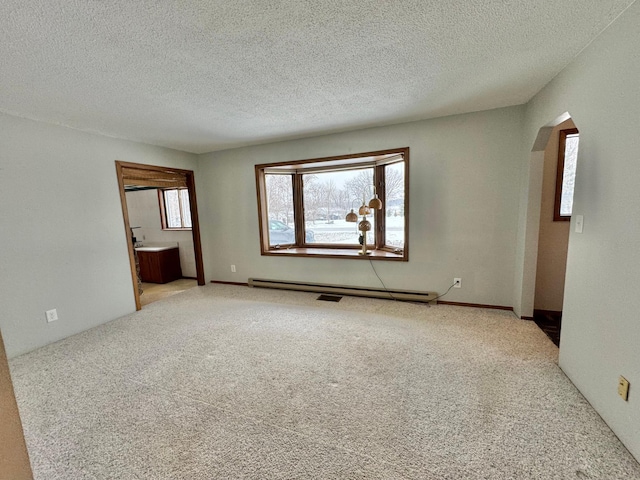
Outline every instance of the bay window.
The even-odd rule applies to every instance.
[[[316,256],[339,258],[363,258],[408,261],[408,174],[409,148],[397,149],[325,158],[255,165],[257,187],[261,254],[266,255]],[[383,209],[375,209],[366,217],[372,228],[366,232],[358,231],[358,224],[364,218],[360,217],[356,223],[347,222],[345,218],[352,209],[356,212],[363,203],[367,204],[376,194],[382,201]],[[367,257],[359,256],[358,252],[364,239],[361,235],[366,235]]]

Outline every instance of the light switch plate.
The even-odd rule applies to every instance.
[[[575,230],[576,233],[583,233],[583,229],[584,219],[583,215],[576,215]]]

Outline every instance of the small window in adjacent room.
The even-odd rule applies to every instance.
[[[175,188],[173,189],[160,189],[159,192],[162,226],[163,230],[191,230],[192,226],[188,188]]]
[[[407,237],[409,147],[341,156],[255,165],[260,225],[261,251],[262,255],[346,258],[364,258],[380,260],[408,261]]]
[[[556,190],[554,214],[554,221],[567,221],[571,219],[578,150],[579,140],[579,133],[577,129],[560,130],[559,145],[559,151],[557,167]]]

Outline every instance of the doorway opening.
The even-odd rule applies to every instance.
[[[573,120],[570,118],[554,127],[544,152],[544,162],[540,213],[539,234],[534,303],[534,321],[558,347],[560,343],[564,292],[567,257],[569,242],[571,212],[573,200],[573,189],[577,159],[579,135]]]
[[[532,150],[529,181],[529,203],[527,224],[530,231],[525,249],[525,262],[529,267],[525,271],[522,305],[523,309],[522,316],[535,321],[554,343],[559,346],[562,320],[567,260],[569,244],[571,213],[578,145],[578,131],[569,114],[565,113],[549,124],[541,128]]]
[[[142,307],[167,297],[187,290],[197,286],[197,281],[198,280],[184,277],[164,284],[142,282],[142,293],[140,298]]]
[[[201,285],[205,284],[194,175],[193,171],[173,168],[116,161],[116,167],[128,248],[136,310],[140,310],[142,306],[152,301],[188,288],[194,284]],[[167,228],[191,237],[189,244],[193,252],[191,257],[195,262],[195,273],[191,267],[189,278],[183,279],[179,256],[179,241],[174,247],[171,242],[145,244],[144,239],[136,237],[136,231],[140,226],[132,225],[127,191],[146,191],[152,195],[160,195],[167,190],[184,191],[182,196],[188,199],[189,209],[180,207],[183,215],[188,218],[189,225],[182,223],[180,228]],[[148,281],[146,298],[142,301],[141,297],[145,284],[140,272],[145,270]],[[163,284],[158,286],[153,284]]]

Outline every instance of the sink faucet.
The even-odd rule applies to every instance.
[[[131,236],[132,242],[134,245],[134,247],[137,241],[136,236],[135,238],[133,230],[141,228],[140,226],[135,226],[137,227],[130,227],[131,232]]]

